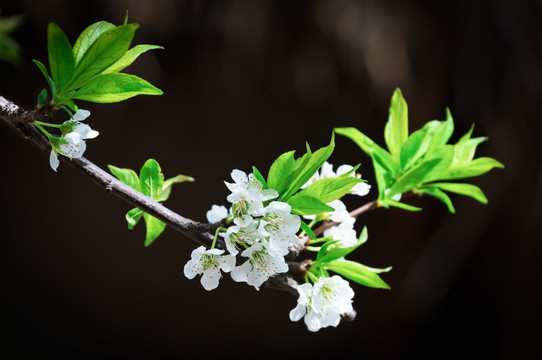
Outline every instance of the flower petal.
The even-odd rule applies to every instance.
[[[56,172],[59,165],[59,160],[57,155],[55,151],[53,150],[51,150],[49,160],[51,168]]]

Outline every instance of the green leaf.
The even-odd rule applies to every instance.
[[[380,166],[387,171],[393,176],[398,173],[398,165],[387,151],[381,147],[357,129],[352,127],[348,127],[344,128],[335,128],[334,131],[338,134],[342,135],[350,139],[355,143],[368,155],[372,157],[372,154],[376,154],[378,157],[380,162]]]
[[[455,209],[451,200],[448,195],[439,189],[437,188],[432,188],[425,185],[419,191],[420,193],[429,195],[439,200],[444,203],[447,207],[450,213],[455,214]]]
[[[333,261],[326,263],[324,267],[328,270],[332,271],[360,284],[368,287],[390,289],[389,285],[384,282],[377,273],[370,270],[371,269],[356,262],[345,260],[340,261]]]
[[[404,171],[408,170],[412,165],[416,164],[416,161],[425,154],[428,149],[432,139],[428,133],[430,128],[424,127],[412,133],[404,144],[401,150],[400,157],[401,169]]]
[[[328,251],[329,248],[334,245],[339,243],[341,241],[339,240],[329,240],[322,245],[318,251],[316,261],[312,263],[311,269],[314,268],[320,268],[322,263],[320,260],[325,256]]]
[[[438,159],[441,161],[433,169],[426,174],[423,180],[425,183],[439,179],[440,176],[449,169],[452,163],[454,155],[454,145],[443,145],[432,149],[424,156],[423,160],[426,162],[432,160]]]
[[[164,175],[162,174],[160,166],[157,161],[153,159],[148,159],[145,163],[141,169],[139,177],[140,179],[141,192],[152,199],[156,201],[160,197],[164,183]]]
[[[390,199],[396,194],[401,194],[420,187],[422,184],[427,174],[431,172],[442,160],[438,158],[434,159],[426,160],[412,168],[412,169],[403,174],[392,186],[389,191],[385,197]]]
[[[367,227],[364,227],[357,242],[353,246],[347,247],[329,246],[331,247],[327,248],[324,255],[319,254],[319,259],[317,258],[318,263],[322,264],[328,262],[333,261],[346,256],[355,250],[361,245],[366,242],[368,237],[367,232]]]
[[[151,245],[158,236],[164,231],[166,224],[158,219],[144,212],[143,216],[146,226],[146,233],[145,246]]]
[[[303,231],[308,235],[310,239],[315,240],[317,239],[316,236],[310,227],[303,221],[301,221],[300,226]]]
[[[423,126],[428,128],[428,133],[431,138],[431,142],[428,149],[432,149],[447,143],[453,133],[454,129],[454,125],[452,116],[449,108],[446,108],[446,120],[444,121],[434,120],[427,123]]]
[[[469,178],[479,176],[484,174],[488,172],[494,168],[504,168],[503,164],[494,159],[486,157],[482,157],[475,159],[469,163],[455,166],[451,167],[447,170],[439,174],[439,176],[435,176],[431,178],[432,181],[439,180],[453,180]]]
[[[163,95],[162,91],[146,81],[134,75],[119,73],[113,73],[100,75],[95,77],[79,90],[73,93],[70,97],[74,99],[84,100],[99,103],[110,103],[122,101],[137,95]]]
[[[269,170],[267,178],[267,184],[268,188],[277,190],[276,191],[280,194],[284,193],[288,186],[287,178],[288,178],[295,168],[296,164],[294,158],[295,150],[292,150],[281,155],[274,161]]]
[[[109,171],[122,182],[127,185],[139,192],[141,192],[141,190],[139,178],[135,171],[131,170],[132,169],[120,168],[112,165],[108,165]]]
[[[385,141],[389,151],[395,160],[396,164],[400,162],[400,155],[403,144],[407,141],[408,135],[408,109],[407,104],[399,88],[397,88],[392,96],[389,112],[389,118],[385,128]]]
[[[318,180],[300,192],[299,195],[309,196],[317,199],[324,203],[328,203],[332,201],[336,200],[349,193],[352,188],[357,184],[365,181],[361,179],[350,177],[335,177],[333,178],[326,178]]]
[[[74,72],[74,60],[71,46],[64,32],[54,23],[50,23],[48,27],[48,46],[49,64],[51,72],[51,76],[55,84],[58,91],[62,91],[63,87],[68,83]]]
[[[46,89],[43,89],[38,96],[38,100],[37,102],[38,108],[40,108],[47,103],[48,97],[48,93]]]
[[[105,21],[99,21],[88,26],[79,36],[75,43],[73,49],[73,53],[76,66],[80,61],[83,56],[87,51],[103,33],[115,27],[115,25]]]
[[[305,155],[309,155],[306,157],[302,157],[300,161],[296,165],[291,181],[287,190],[281,197],[281,201],[285,201],[301,188],[321,167],[324,163],[329,158],[333,151],[335,146],[334,141],[334,133],[332,133],[331,141],[329,145],[321,148],[311,154],[309,148]]]
[[[90,79],[99,74],[117,61],[125,54],[129,47],[135,32],[139,25],[135,24],[128,24],[115,27],[108,30],[101,34],[88,49],[84,54],[75,68],[72,80],[68,86],[68,90],[74,90],[86,84]]]
[[[55,84],[51,77],[50,76],[44,64],[37,60],[34,59],[32,60],[40,70],[46,79],[48,84],[50,88],[52,93],[55,93],[56,91]]]
[[[123,70],[130,65],[143,53],[150,50],[155,49],[163,49],[163,46],[141,44],[143,45],[138,45],[129,50],[118,60],[108,68],[101,73],[115,73],[119,72]]]
[[[265,179],[258,169],[254,166],[252,167],[254,176],[257,180],[261,182],[263,186],[262,189],[267,189],[267,183]]]
[[[162,189],[160,195],[156,200],[156,201],[161,202],[166,200],[169,198],[171,191],[172,185],[176,183],[189,182],[193,182],[195,178],[180,174],[172,178],[167,179],[163,184]]]
[[[300,194],[296,194],[288,199],[286,202],[292,207],[291,212],[298,215],[312,215],[329,212],[333,212],[335,209],[328,205],[313,197],[307,196]]]
[[[385,199],[382,201],[382,205],[388,207],[386,206],[391,206],[396,207],[400,209],[413,212],[419,211],[423,210],[421,208],[403,203],[390,199]]]
[[[475,185],[463,183],[447,183],[442,182],[438,183],[427,184],[426,187],[433,188],[437,188],[441,190],[458,194],[470,197],[478,201],[483,204],[487,204],[488,200],[481,189]]]
[[[142,217],[144,213],[143,211],[138,208],[135,208],[126,213],[125,217],[128,224],[128,229],[132,230]]]

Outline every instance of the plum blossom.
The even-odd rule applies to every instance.
[[[249,247],[253,245],[258,241],[263,238],[263,234],[258,230],[258,223],[255,221],[253,221],[244,227],[236,225],[229,227],[224,235],[226,246],[228,251],[233,255],[237,255],[239,252],[238,248],[245,248]]]
[[[56,172],[59,165],[58,154],[66,156],[71,159],[76,158],[80,158],[86,150],[86,145],[85,140],[94,138],[98,136],[99,132],[92,130],[90,126],[81,122],[89,116],[90,112],[87,110],[80,109],[74,114],[72,118],[62,124],[61,128],[63,132],[67,131],[67,133],[58,139],[56,143],[52,144],[52,148],[49,160],[51,168]]]
[[[249,258],[245,263],[240,266],[235,267],[231,272],[232,279],[237,282],[245,282],[259,290],[259,287],[270,277],[278,273],[283,273],[288,271],[288,267],[283,256],[277,252],[266,248],[263,242],[259,242],[242,252],[241,255]]]
[[[296,235],[300,228],[301,221],[299,216],[291,214],[291,206],[285,202],[273,201],[263,211],[265,214],[260,222],[260,229],[268,241],[270,249],[284,255],[288,253],[288,248],[296,243],[298,239]]]
[[[324,233],[324,237],[332,236],[333,240],[339,240],[339,247],[349,247],[354,246],[357,242],[357,236],[356,232],[354,228],[355,219],[354,217],[350,217],[339,224],[328,229]]]
[[[222,255],[225,250],[216,249],[206,250],[204,246],[201,246],[192,251],[191,258],[184,267],[184,274],[188,279],[192,279],[197,275],[202,274],[201,283],[204,288],[209,291],[214,289],[218,286],[221,275],[221,271],[228,272],[232,270],[236,261],[234,256],[230,255]]]
[[[322,328],[330,326],[336,327],[339,324],[342,314],[353,311],[352,300],[354,293],[348,283],[337,274],[329,278],[321,277],[313,286],[307,283],[298,287],[299,296],[297,306],[290,312],[289,316],[292,321],[297,321],[304,317],[304,321],[307,326],[308,330],[315,332]]]
[[[235,183],[224,182],[232,193],[228,195],[227,200],[232,203],[231,210],[234,220],[239,225],[249,224],[253,215],[260,215],[263,208],[263,202],[274,198],[278,196],[277,190],[269,189],[263,190],[263,185],[252,173],[247,176],[245,172],[236,169],[230,174]]]

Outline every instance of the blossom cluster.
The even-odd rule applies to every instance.
[[[202,285],[208,290],[215,289],[218,285],[218,268],[225,272],[231,272],[232,279],[237,282],[244,282],[258,289],[270,277],[276,274],[287,272],[288,268],[284,258],[290,247],[298,241],[297,233],[300,228],[301,219],[297,215],[291,214],[291,208],[289,204],[275,200],[279,195],[275,189],[263,189],[263,184],[252,174],[247,175],[244,171],[233,170],[231,175],[234,182],[225,184],[232,193],[226,198],[231,204],[229,210],[224,206],[214,205],[207,215],[208,221],[215,222],[227,218],[232,225],[224,232],[219,233],[223,237],[229,254],[224,255],[224,250],[213,249],[205,251],[200,254],[197,248],[192,254],[192,258],[186,265],[184,269],[185,275],[190,279],[203,272]],[[221,262],[220,257],[228,257],[225,261],[229,264],[230,258],[239,255],[246,260],[239,266],[220,266]],[[208,286],[207,277],[216,275],[213,280],[212,286]]]
[[[288,272],[288,267],[284,258],[292,245],[296,244],[301,224],[301,218],[291,213],[291,206],[284,202],[278,201],[279,195],[275,189],[264,189],[263,184],[253,175],[234,169],[231,174],[234,183],[224,182],[231,193],[227,197],[230,207],[214,205],[207,213],[207,220],[212,223],[224,220],[228,227],[220,230],[219,234],[224,240],[226,251],[212,247],[209,251],[202,246],[193,251],[190,259],[184,268],[184,275],[190,279],[201,274],[201,283],[207,291],[217,288],[222,272],[229,273],[235,282],[244,282],[258,289],[268,279],[276,274]],[[321,328],[329,326],[337,326],[341,319],[341,315],[352,311],[352,300],[354,293],[347,281],[337,275],[313,279],[314,285],[308,282],[298,287],[299,297],[297,305],[290,313],[290,320],[297,321],[304,317],[305,323],[310,331],[317,331]],[[336,246],[345,247],[353,246],[358,240],[354,226],[355,218],[351,216],[342,200],[334,200],[327,204],[335,210],[333,212],[303,217],[316,223],[321,220],[328,220],[338,223],[325,231],[323,237],[338,241]],[[345,175],[358,177],[351,165],[341,165],[335,173],[332,165],[326,162],[301,189],[306,188],[321,179]],[[369,192],[370,186],[365,183],[359,183],[352,188],[351,194],[363,196]]]

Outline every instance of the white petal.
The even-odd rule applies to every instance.
[[[245,263],[232,269],[230,274],[231,274],[232,279],[237,282],[247,282],[248,273],[252,270],[252,266],[250,263],[250,261],[246,261]]]
[[[296,322],[294,321],[299,321],[306,313],[306,305],[299,303],[298,303],[296,307],[290,311],[289,316],[290,320]]]
[[[79,109],[73,116],[70,120],[78,121],[82,121],[86,119],[90,114],[90,111],[82,109]]]
[[[225,272],[230,272],[234,267],[236,263],[236,259],[234,256],[230,255],[225,255],[219,258],[220,268]]]
[[[201,263],[202,262],[190,260],[185,264],[184,269],[184,274],[188,279],[192,279],[197,275],[203,272],[203,267]]]
[[[51,168],[56,172],[59,165],[59,160],[57,155],[52,149],[51,151],[49,159],[49,160]]]
[[[218,286],[221,275],[220,270],[219,270],[215,267],[211,267],[203,273],[203,275],[201,278],[201,283],[204,288],[208,291],[215,289]]]
[[[351,189],[352,193],[358,196],[364,196],[368,194],[372,186],[367,183],[363,182],[357,184]]]
[[[208,211],[206,215],[208,222],[213,223],[217,222],[227,217],[228,213],[228,209],[224,206],[212,205],[212,209]]]
[[[248,181],[246,173],[240,170],[236,169],[235,169],[231,172],[231,176],[234,181],[237,185],[241,185]]]

